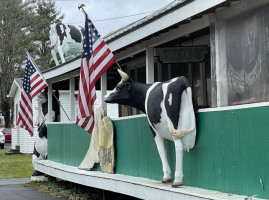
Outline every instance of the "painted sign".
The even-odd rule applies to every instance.
[[[176,47],[156,48],[154,54],[154,56],[158,56],[160,57],[160,61],[164,63],[180,63],[199,62],[203,62],[205,58],[205,55],[209,53],[209,48],[206,46],[197,46],[195,47]]]

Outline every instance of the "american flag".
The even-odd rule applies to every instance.
[[[27,130],[32,137],[33,135],[33,116],[32,103],[32,99],[39,93],[48,86],[47,83],[41,74],[32,61],[30,57],[30,55],[28,55],[23,81],[23,86],[21,92],[21,97],[19,107],[19,114],[18,118],[17,123],[18,126]]]
[[[96,97],[95,83],[101,76],[116,60],[112,53],[94,26],[91,20],[89,19],[87,14],[85,14],[86,18],[84,36],[83,49],[81,63],[80,77],[79,88],[78,105],[77,110],[77,118],[76,123],[88,132],[91,133],[94,125],[94,104]]]

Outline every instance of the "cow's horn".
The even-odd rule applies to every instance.
[[[119,69],[117,69],[119,73],[123,80],[124,82],[125,80],[125,82],[129,80],[129,77],[126,73]]]

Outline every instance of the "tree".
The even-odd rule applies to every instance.
[[[48,38],[48,34],[49,24],[57,20],[61,20],[63,16],[58,17],[61,13],[56,10],[55,3],[52,1],[36,3],[36,0],[28,0],[23,3],[22,0],[0,0],[0,77],[0,110],[5,119],[5,126],[7,127],[11,125],[10,114],[10,109],[13,109],[13,100],[7,97],[14,78],[23,76],[22,64],[26,59],[25,53],[26,49],[32,53],[38,55],[40,63],[45,63],[48,51],[45,49]]]
[[[1,7],[0,8],[0,99],[0,109],[5,119],[5,125],[6,127],[10,125],[10,100],[7,96],[9,92],[10,88],[15,76],[21,71],[20,68],[21,64],[25,58],[25,48],[30,49],[33,47],[32,42],[32,35],[28,33],[28,29],[33,21],[33,11],[29,4],[31,2],[23,3],[19,0],[0,0]]]

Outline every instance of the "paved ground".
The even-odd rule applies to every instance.
[[[29,187],[22,185],[22,184],[31,182],[30,181],[30,178],[22,178],[18,179],[0,179],[0,199],[3,200],[61,200],[61,198],[59,198],[53,197],[48,194],[37,191],[35,188]]]
[[[0,200],[61,200],[61,198],[59,198],[53,197],[46,193],[43,193],[38,191],[34,188],[22,185],[30,182],[30,178],[19,178],[17,179],[0,179]],[[5,143],[4,149],[11,149],[11,144],[9,143]]]

